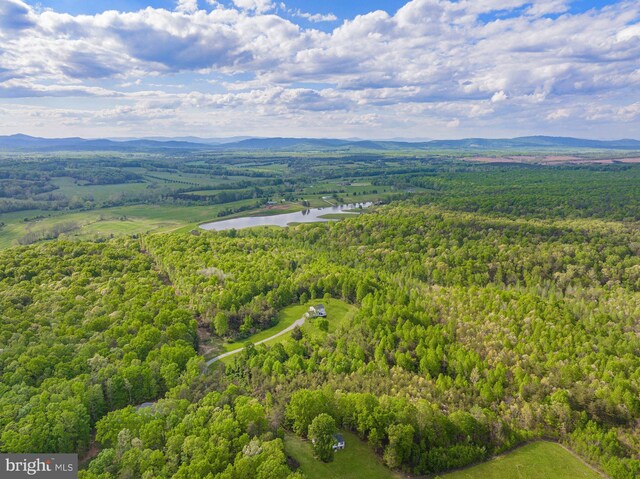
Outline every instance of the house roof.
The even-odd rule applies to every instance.
[[[344,443],[344,438],[342,434],[336,433],[338,434],[334,434],[334,437],[338,443]]]

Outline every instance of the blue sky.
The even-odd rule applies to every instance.
[[[534,134],[547,134],[601,138],[638,137],[640,121],[640,1],[551,0],[450,0],[374,1],[178,0],[146,1],[2,0],[0,4],[0,134],[23,133],[45,136],[153,136],[196,135],[209,137],[239,135],[388,138],[393,137],[452,138],[475,136],[498,137]]]
[[[110,0],[106,2],[102,0],[48,0],[32,1],[25,2],[34,7],[40,6],[71,14],[93,14],[102,12],[106,10],[116,10],[130,12],[148,7],[161,8],[172,10],[175,6],[175,1],[166,0],[151,2],[144,0]],[[310,12],[327,14],[332,13],[342,19],[350,18],[376,10],[384,10],[391,14],[395,12],[407,2],[399,0],[359,0],[355,1],[335,0],[309,1],[299,0],[293,0],[285,3],[288,7]],[[614,0],[576,0],[569,5],[569,12],[581,12],[593,8],[599,8],[603,6],[616,3]],[[231,5],[232,1],[221,2],[227,5]],[[202,7],[208,7],[207,2],[202,2]]]

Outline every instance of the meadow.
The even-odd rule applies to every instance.
[[[485,463],[462,470],[443,475],[441,479],[578,479],[602,479],[604,476],[587,465],[573,454],[556,443],[541,441],[537,441],[523,446],[506,454],[496,457]]]
[[[299,465],[300,469],[308,479],[398,479],[410,477],[401,473],[392,471],[386,468],[367,443],[361,440],[354,434],[345,431],[341,431],[345,439],[345,449],[335,453],[334,460],[328,463],[323,463],[314,457],[311,443],[291,434],[287,434],[284,441],[286,453],[294,459]]]
[[[212,352],[207,355],[207,359],[221,353],[235,351],[269,338],[283,331],[305,315],[311,306],[321,303],[326,307],[328,327],[326,331],[320,329],[317,324],[318,318],[309,317],[300,328],[305,337],[318,340],[330,333],[334,333],[342,327],[347,326],[357,311],[356,307],[339,299],[329,298],[311,300],[303,304],[289,306],[279,312],[276,319],[276,325],[239,341],[223,343],[222,346],[218,343]],[[285,341],[290,334],[279,336],[261,344],[268,346]],[[229,356],[221,360],[224,364],[234,361],[234,356]]]

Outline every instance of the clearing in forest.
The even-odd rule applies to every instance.
[[[524,446],[504,455],[499,456],[482,464],[448,474],[443,475],[441,479],[602,479],[603,476],[591,468],[560,445],[552,442],[538,441]]]

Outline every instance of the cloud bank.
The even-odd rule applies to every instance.
[[[179,0],[173,11],[150,7],[134,12],[107,11],[94,15],[71,15],[50,10],[38,11],[19,0],[5,0],[0,6],[0,103],[0,133],[13,133],[16,127],[31,133],[112,135],[117,134],[239,134],[384,137],[399,136],[457,137],[470,135],[505,136],[532,133],[550,133],[598,137],[637,136],[640,117],[640,5],[630,0],[579,13],[569,13],[570,2],[561,0],[412,0],[393,14],[378,10],[340,21],[334,16],[291,11],[268,0],[234,0],[230,7],[213,1]],[[337,26],[329,32],[296,24],[298,17],[308,22],[334,22]],[[59,98],[69,99],[62,108]]]

